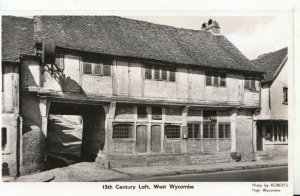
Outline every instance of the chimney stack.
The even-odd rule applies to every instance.
[[[220,34],[220,27],[217,21],[210,19],[209,19],[207,23],[203,23],[201,29],[202,30],[206,31],[211,32],[214,34]]]

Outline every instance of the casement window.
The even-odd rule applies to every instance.
[[[204,110],[203,113],[203,120],[208,121],[212,121],[216,120],[217,115],[217,111],[215,110]]]
[[[84,57],[83,60],[83,74],[87,75],[104,76],[111,76],[111,74],[112,60],[103,59],[92,57]]]
[[[4,150],[6,148],[7,144],[7,138],[8,140],[7,136],[8,138],[7,132],[7,128],[6,127],[2,127],[1,130],[1,142],[2,150]]]
[[[92,64],[90,63],[83,63],[83,74],[92,74]]]
[[[145,79],[152,79],[152,67],[150,66],[146,66],[145,69]]]
[[[147,113],[146,106],[138,106],[137,111],[138,117],[139,119],[143,119],[147,118]]]
[[[244,81],[244,89],[255,91],[256,89],[255,84],[255,80],[250,78],[245,78]]]
[[[170,81],[175,82],[176,78],[175,69],[169,68],[162,68],[158,66],[145,65],[145,79],[150,79],[164,81]]]
[[[266,128],[266,132],[265,139],[266,137],[266,142],[270,144],[271,143],[286,143],[288,140],[288,128],[287,124],[280,124],[276,123],[272,125],[267,125]]]
[[[216,124],[214,123],[203,123],[203,138],[216,138]]]
[[[181,138],[181,133],[180,126],[178,125],[166,125],[165,128],[165,138]]]
[[[150,108],[152,109],[152,119],[155,120],[162,120],[162,107],[154,107]]]
[[[288,103],[288,88],[284,87],[283,90],[283,103],[286,104]]]
[[[124,139],[133,138],[133,126],[130,124],[118,124],[113,126],[113,138],[120,139]]]
[[[209,86],[217,86],[226,87],[226,74],[217,74],[213,73],[215,74],[208,72],[206,72],[206,85]]]
[[[188,128],[188,138],[200,138],[200,124],[194,123],[189,123],[187,124]]]
[[[226,123],[219,123],[219,130],[218,135],[219,133],[219,138],[224,139],[230,139],[230,124]]]
[[[60,70],[64,70],[64,55],[62,54],[56,54],[56,56],[55,63],[58,69]]]

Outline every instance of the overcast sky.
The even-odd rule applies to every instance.
[[[221,29],[221,34],[225,35],[244,55],[250,59],[254,59],[259,55],[280,49],[288,46],[289,42],[288,38],[291,37],[292,23],[289,17],[280,15],[282,16],[158,16],[124,16],[126,17],[161,24],[171,25],[172,26],[185,28],[199,30],[203,22],[207,22],[211,18],[219,22]]]

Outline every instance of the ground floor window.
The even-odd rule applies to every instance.
[[[265,139],[267,143],[284,143],[288,141],[288,128],[287,124],[276,124],[278,123],[271,125],[266,125],[265,130],[266,130]]]
[[[204,123],[203,126],[203,138],[216,138],[216,124],[214,123]]]
[[[176,125],[166,125],[165,128],[165,138],[181,138],[180,135],[181,135],[180,126]]]
[[[2,127],[1,130],[1,143],[2,149],[3,151],[6,147],[7,143],[7,128],[6,127]]]
[[[200,124],[194,123],[190,123],[186,124],[188,125],[188,138],[200,138]]]
[[[133,126],[130,124],[118,124],[113,126],[113,138],[118,138],[122,139],[131,138],[133,137]]]
[[[226,123],[219,123],[219,138],[226,139],[230,138],[230,124]]]

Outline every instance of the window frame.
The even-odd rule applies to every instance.
[[[170,82],[176,82],[176,69],[172,68],[166,68],[164,67],[162,68],[156,65],[146,65],[148,64],[144,65],[144,79],[149,80],[161,81]]]
[[[125,122],[121,122],[117,123],[113,123],[112,136],[111,136],[113,140],[132,140],[136,139],[134,137],[134,123],[130,122],[131,123]],[[130,126],[131,128],[131,133],[132,134],[128,133],[128,136],[132,136],[130,137],[114,137],[115,135],[115,127],[117,126],[121,126],[123,125]]]
[[[254,78],[248,77],[244,77],[244,90],[253,91],[257,91],[256,84],[256,79]]]
[[[280,123],[276,123],[272,124],[266,124],[265,127],[265,135],[263,136],[265,139],[265,144],[268,145],[284,145],[288,144],[288,124]],[[266,138],[268,133],[267,131],[267,127],[271,127],[270,136],[270,140],[268,137],[268,139]]]
[[[218,138],[221,139],[231,139],[231,123],[227,122],[219,122],[218,125]],[[226,131],[226,126],[229,126],[228,131],[228,136],[227,138]],[[220,137],[220,131],[223,132],[223,137]],[[222,130],[219,129],[222,127]]]
[[[225,73],[219,73],[205,72],[205,86],[216,87],[221,87],[226,88],[227,86],[227,74]],[[224,85],[221,85],[222,84]]]
[[[170,140],[175,139],[175,140],[177,139],[181,139],[182,137],[182,129],[180,125],[178,124],[166,123],[164,126],[164,138],[167,139],[172,139]],[[179,137],[167,137],[167,132],[168,134],[167,127],[171,126],[175,127],[179,129],[178,136]]]
[[[163,108],[159,106],[152,106],[151,109],[151,119],[154,120],[162,120],[162,115],[163,111],[162,113]],[[153,114],[153,108],[157,109],[160,108],[161,112],[161,114]],[[160,116],[160,118],[154,118],[154,116]]]
[[[148,119],[148,115],[147,108],[146,106],[137,106],[137,119],[140,119],[138,120],[143,119]],[[140,111],[139,108],[142,109],[140,108],[145,108],[145,114],[142,114],[142,115],[138,112]]]
[[[7,140],[9,140],[8,133],[8,127],[1,127],[1,136],[0,134],[1,138],[1,150],[4,152],[8,150],[8,148],[9,144],[8,146],[9,141]],[[3,133],[5,129],[5,136],[7,137],[3,138]],[[6,141],[5,145],[3,145],[3,141]]]
[[[216,134],[217,128],[217,123],[213,122],[203,122],[203,135],[203,139],[217,139],[217,132]],[[208,125],[208,132],[207,136],[208,136],[207,138],[205,132],[205,128],[204,126],[207,125]],[[211,127],[213,124],[214,128],[213,133],[211,129],[213,127]],[[212,132],[213,134],[210,133]],[[213,137],[210,136],[212,135]]]
[[[82,75],[98,76],[105,77],[112,77],[112,70],[113,60],[111,59],[103,59],[99,57],[82,57]],[[85,66],[87,65],[90,64],[91,66],[91,73],[85,73]],[[111,63],[107,64],[109,63],[105,63],[109,61]],[[106,68],[110,67],[109,68],[109,69]],[[107,74],[108,73],[110,74]]]
[[[288,104],[288,88],[287,87],[283,87],[283,102],[281,103],[285,104]]]
[[[188,139],[201,139],[201,122],[187,122],[188,132]],[[199,126],[198,127],[198,137],[195,137],[195,125]],[[190,129],[189,125],[192,125],[192,137],[190,137]]]

